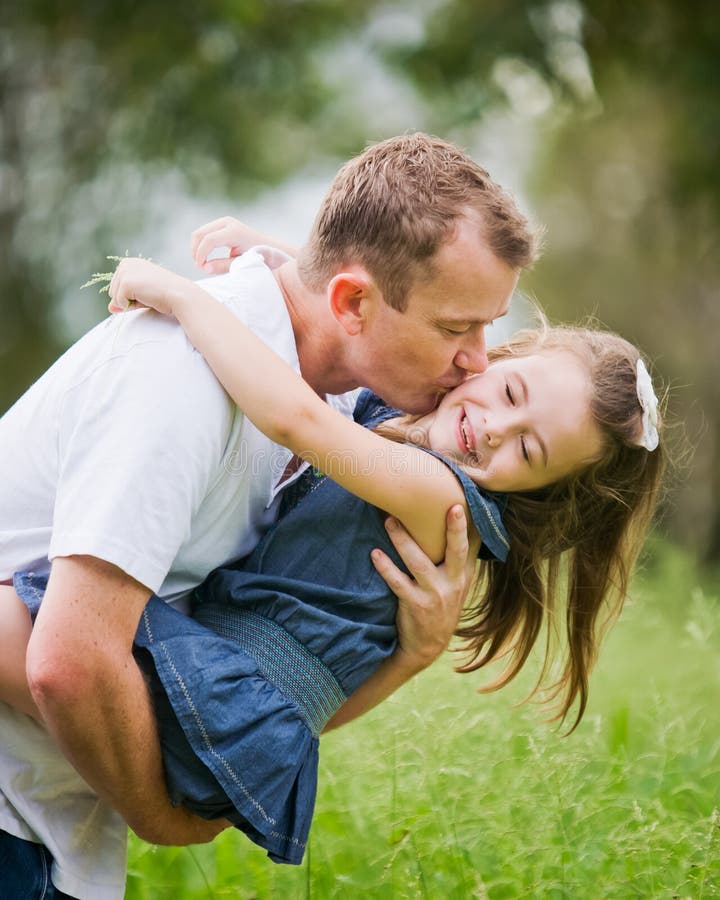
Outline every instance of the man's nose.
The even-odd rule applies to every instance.
[[[454,357],[454,362],[456,366],[470,373],[482,373],[488,368],[488,361],[485,340],[484,329],[482,328],[476,333],[472,333],[471,335]]]

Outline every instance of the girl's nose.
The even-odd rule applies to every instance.
[[[512,417],[501,413],[497,414],[486,415],[484,420],[485,438],[488,445],[491,449],[496,449],[517,425],[512,421]]]

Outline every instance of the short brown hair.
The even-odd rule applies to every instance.
[[[499,259],[516,271],[532,265],[539,253],[539,231],[531,227],[512,199],[486,172],[455,145],[422,133],[414,133],[377,143],[344,165],[336,176],[317,215],[307,246],[301,250],[298,261],[301,278],[314,290],[322,290],[335,273],[348,263],[361,262],[376,280],[387,303],[402,312],[406,307],[408,290],[417,277],[429,274],[432,258],[443,243],[450,238],[459,218],[473,212],[479,217],[487,244]]]

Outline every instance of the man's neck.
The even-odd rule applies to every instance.
[[[342,393],[359,386],[344,366],[344,332],[332,314],[325,294],[312,292],[300,278],[294,259],[275,270],[274,274],[284,298],[293,328],[301,372],[304,379],[320,396]]]

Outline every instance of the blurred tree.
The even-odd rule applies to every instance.
[[[692,476],[675,495],[672,528],[709,559],[720,560],[720,365],[714,344],[718,334],[720,187],[717,170],[720,147],[720,17],[710,0],[621,3],[617,0],[387,0],[383,4],[353,0],[215,0],[178,10],[164,0],[60,3],[56,0],[5,1],[0,36],[0,283],[0,410],[63,348],[48,310],[58,285],[57,235],[77,231],[79,248],[108,247],[108,231],[141,215],[151,179],[172,165],[192,191],[247,191],[282,177],[324,151],[346,156],[378,136],[353,104],[368,79],[367,59],[354,51],[363,39],[428,101],[415,123],[471,147],[488,114],[500,107],[525,124],[534,152],[531,187],[538,218],[549,226],[546,257],[526,282],[554,317],[573,319],[590,312],[643,346],[673,390],[673,410],[697,444]],[[409,127],[401,110],[386,110],[386,134]]]
[[[656,363],[656,371],[672,388],[671,410],[696,446],[692,472],[673,494],[672,530],[709,560],[720,561],[720,356],[715,348],[720,335],[720,179],[717,174],[720,157],[720,19],[715,2],[697,0],[688,6],[669,0],[629,4],[613,0],[483,3],[472,0],[446,0],[429,18],[422,41],[388,53],[395,64],[411,76],[430,99],[440,126],[471,129],[491,102],[504,94],[514,114],[534,121],[536,157],[530,186],[539,219],[548,225],[547,252],[534,274],[526,282],[553,316],[572,320],[589,313],[639,343]]]
[[[720,78],[720,21],[715,4],[701,0],[686,8],[669,0],[643,4],[622,4],[605,0],[587,0],[582,34],[601,105],[589,119],[569,115],[544,147],[537,171],[538,206],[551,235],[548,257],[535,282],[539,294],[562,316],[590,310],[646,349],[661,376],[672,386],[670,410],[695,448],[693,466],[681,468],[669,519],[673,531],[708,561],[720,561],[720,357],[715,349],[720,332],[720,253],[720,180],[716,171],[720,154],[720,105],[716,94]],[[675,455],[682,455],[683,443],[674,441]]]
[[[138,165],[158,160],[179,170],[189,190],[249,192],[264,183],[279,180],[319,152],[330,150],[346,155],[362,147],[367,137],[336,98],[319,50],[358,28],[374,4],[357,0],[215,0],[179,7],[164,0],[74,0],[5,0],[0,28],[0,367],[0,412],[65,347],[48,311],[59,293],[55,238],[70,229],[81,230],[87,265],[76,267],[75,278],[97,263],[94,250],[112,230],[142,215],[147,178]]]

